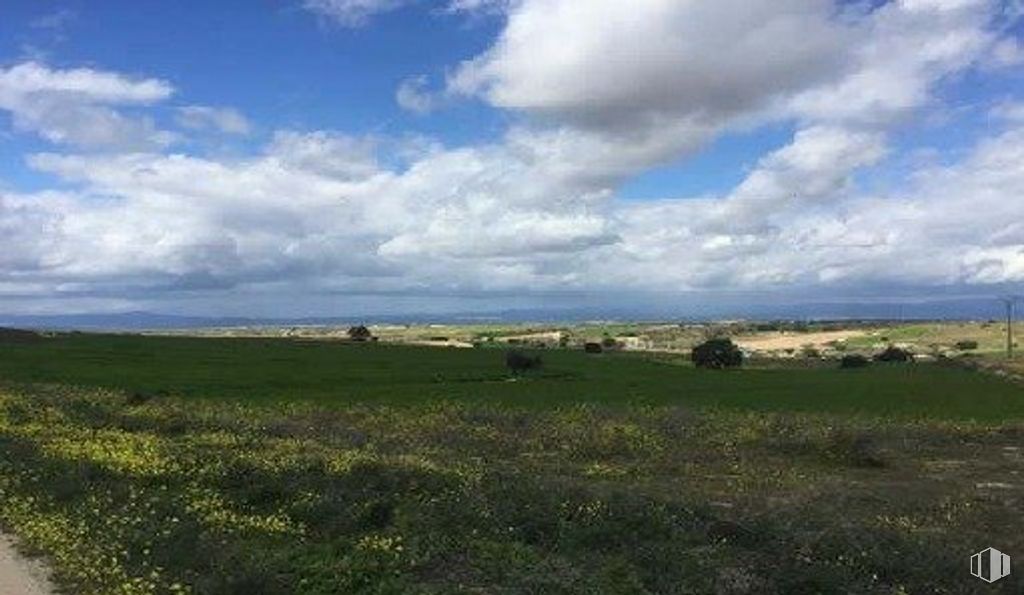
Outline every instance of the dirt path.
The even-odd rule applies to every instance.
[[[51,595],[54,591],[47,577],[47,570],[37,561],[28,560],[17,553],[10,539],[0,534],[0,594],[7,595]]]
[[[762,350],[766,351],[788,349],[798,349],[805,345],[812,345],[816,347],[820,347],[832,341],[839,341],[864,335],[866,331],[858,330],[842,330],[838,331],[830,331],[803,333],[787,333],[765,334],[736,338],[735,342],[742,347],[755,350]]]

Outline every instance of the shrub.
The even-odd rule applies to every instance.
[[[617,341],[613,337],[609,336],[605,336],[601,342],[602,347],[608,349],[613,349],[617,347]]]
[[[867,357],[859,354],[847,354],[842,357],[840,361],[840,368],[845,369],[850,369],[867,367],[870,363]]]
[[[603,352],[603,348],[601,344],[596,342],[587,342],[584,346],[584,352],[591,354],[599,354]]]
[[[514,376],[526,372],[540,369],[544,366],[540,356],[531,356],[517,350],[512,350],[506,353],[506,365]]]
[[[740,349],[728,338],[714,338],[694,347],[691,353],[691,359],[696,366],[701,368],[722,369],[730,367],[739,367],[742,363],[743,355]]]
[[[39,334],[33,331],[0,327],[0,343],[27,343],[40,341],[43,337]]]
[[[909,362],[913,360],[913,356],[911,352],[894,346],[889,346],[882,352],[874,356],[874,360],[881,362],[897,362],[901,363],[905,362]]]
[[[955,348],[962,351],[973,350],[977,349],[979,345],[977,341],[973,340],[962,340],[955,343]]]
[[[372,338],[372,334],[366,326],[362,325],[353,326],[348,329],[347,333],[350,339],[357,341],[367,341]]]
[[[868,434],[846,430],[840,430],[834,432],[829,436],[825,451],[826,457],[841,464],[864,468],[878,468],[886,466],[886,462],[874,439]]]

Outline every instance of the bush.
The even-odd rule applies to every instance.
[[[357,341],[367,341],[372,338],[372,334],[366,326],[362,325],[353,326],[348,329],[347,333],[350,339]]]
[[[870,363],[867,357],[857,354],[849,354],[843,356],[840,361],[840,368],[845,369],[850,369],[867,367]]]
[[[584,352],[591,354],[599,354],[603,352],[603,348],[601,344],[596,342],[587,342],[584,346]]]
[[[721,369],[742,366],[743,355],[740,349],[728,338],[714,338],[694,347],[691,353],[691,359],[696,366],[702,368]]]
[[[39,334],[33,331],[24,330],[0,327],[0,343],[27,343],[40,341],[44,338]]]
[[[971,340],[962,340],[955,343],[955,348],[962,351],[973,350],[977,349],[979,345],[977,341]]]
[[[540,356],[531,356],[517,350],[513,350],[506,353],[506,365],[514,376],[522,373],[541,369],[544,365]]]
[[[911,352],[894,346],[889,346],[882,352],[874,356],[874,360],[881,362],[896,362],[901,363],[913,361],[913,356]]]
[[[617,347],[617,341],[613,337],[609,336],[605,336],[601,342],[601,347],[608,349],[613,349]]]
[[[838,463],[854,467],[867,468],[876,468],[885,467],[886,463],[874,439],[869,435],[862,433],[845,430],[840,430],[832,433],[829,437],[826,447],[826,456]]]

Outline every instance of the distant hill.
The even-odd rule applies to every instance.
[[[380,323],[399,324],[427,323],[450,324],[535,322],[544,323],[607,320],[634,321],[695,321],[733,319],[762,320],[919,320],[1002,319],[1002,307],[995,299],[969,298],[911,302],[822,302],[775,304],[731,304],[713,301],[624,307],[532,308],[441,314],[397,313],[393,314],[288,318],[211,317],[171,315],[138,311],[106,314],[18,315],[0,315],[0,326],[44,330],[98,330],[125,331],[255,326],[343,325]]]
[[[255,323],[249,318],[234,318],[194,317],[156,314],[145,312],[128,312],[126,313],[101,314],[35,315],[0,315],[0,325],[28,329],[65,330],[91,330],[95,329],[116,330],[167,329],[176,328],[200,328],[220,326],[242,326]]]

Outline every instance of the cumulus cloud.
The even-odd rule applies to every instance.
[[[988,27],[1000,3],[989,0],[903,0],[886,4],[853,25],[858,34],[849,57],[849,64],[842,76],[833,81],[809,88],[786,99],[783,109],[805,119],[834,120],[872,124],[884,123],[908,114],[930,102],[930,90],[942,79],[962,70],[988,54],[999,42],[998,32]]]
[[[905,0],[841,11],[825,0],[686,2],[663,0],[615,1],[523,0],[511,3],[456,2],[450,8],[505,10],[508,22],[492,48],[453,70],[445,92],[477,97],[518,117],[498,139],[472,146],[445,147],[431,138],[410,143],[331,131],[277,131],[255,153],[229,158],[147,151],[113,153],[51,152],[30,156],[29,165],[72,188],[62,193],[4,194],[0,200],[0,230],[14,237],[18,248],[0,257],[0,292],[139,288],[152,293],[271,285],[314,292],[378,291],[389,292],[602,289],[669,291],[827,286],[855,283],[944,284],[1024,281],[1024,138],[1012,100],[995,110],[1004,124],[959,158],[924,167],[884,192],[867,193],[855,183],[859,173],[884,164],[895,127],[907,116],[935,104],[937,85],[997,57],[1007,36],[990,24],[1002,8],[993,0]],[[736,188],[713,195],[630,202],[615,198],[620,184],[659,163],[697,152],[725,132],[749,130],[768,122],[793,128],[790,141],[759,158]],[[35,64],[16,75],[0,70],[0,108],[14,112],[15,125],[45,135],[50,128],[80,140],[88,135],[53,116],[32,120],[29,96],[102,110],[152,104],[171,96],[169,84],[91,70],[59,71]],[[307,4],[336,9],[354,25],[397,2],[320,1]],[[422,78],[412,78],[396,96],[405,109],[426,112],[435,107]],[[224,112],[195,105],[178,114],[184,127],[224,127]]]
[[[307,10],[327,18],[344,26],[353,27],[364,25],[371,17],[377,14],[387,12],[408,3],[408,0],[304,0],[303,7]]]
[[[85,68],[58,70],[36,62],[25,62],[0,71],[0,109],[10,112],[16,129],[35,133],[52,142],[88,148],[140,149],[166,146],[176,139],[173,133],[158,129],[151,118],[146,116],[130,117],[114,108],[121,106],[144,106],[169,98],[174,90],[167,82],[155,79],[136,80],[120,74]]]
[[[239,111],[235,108],[192,105],[178,108],[177,119],[179,125],[185,128],[195,130],[212,130],[227,134],[246,135],[251,132],[252,126],[248,119]]]
[[[403,6],[414,4],[423,0],[304,0],[303,7],[309,11],[345,27],[358,27],[366,25],[374,16],[392,11]],[[513,4],[513,0],[450,0],[444,8],[442,12],[455,13],[490,14],[500,13],[506,10]]]
[[[880,158],[883,149],[873,135],[825,128],[803,131],[793,142],[764,157],[737,188],[725,196],[633,203],[610,202],[605,194],[582,192],[574,181],[549,177],[533,156],[499,145],[432,152],[401,172],[374,165],[355,140],[315,134],[284,133],[260,156],[232,162],[162,155],[90,156],[36,155],[32,166],[83,186],[80,194],[59,197],[7,197],[0,218],[10,229],[31,230],[17,242],[25,251],[3,266],[33,278],[101,287],[113,280],[167,288],[222,287],[284,281],[332,287],[331,291],[383,291],[631,288],[637,290],[751,289],[836,283],[986,283],[1024,280],[1024,213],[1017,197],[1024,189],[1024,131],[1016,128],[984,140],[963,162],[923,171],[906,187],[886,196],[864,195],[848,182],[853,171]],[[279,153],[282,143],[310,146],[304,159],[286,159]]]
[[[497,107],[521,112],[550,128],[569,128],[571,132],[558,135],[604,139],[615,151],[639,143],[651,149],[637,170],[693,151],[725,130],[745,129],[763,123],[795,118],[810,126],[825,122],[881,127],[928,104],[935,84],[988,56],[1008,40],[990,25],[1001,9],[996,0],[935,1],[907,0],[887,3],[878,8],[841,11],[829,0],[732,1],[710,3],[655,0],[631,3],[603,0],[581,3],[570,0],[524,0],[511,7],[506,28],[490,50],[462,64],[448,79],[448,93],[478,96]]]
[[[689,117],[699,114],[715,115],[748,109],[779,93],[803,87],[833,70],[842,57],[845,32],[830,20],[831,4],[820,0],[786,0],[771,2],[728,0],[714,3],[647,0],[636,3],[602,0],[581,3],[568,0],[526,0],[512,11],[499,41],[484,54],[462,65],[449,81],[452,90],[481,95],[496,106],[554,115],[601,127],[633,126],[638,118],[672,114]]]
[[[437,109],[439,102],[438,96],[427,89],[429,79],[423,75],[407,78],[400,85],[396,92],[396,101],[401,108],[419,114],[426,114]]]

